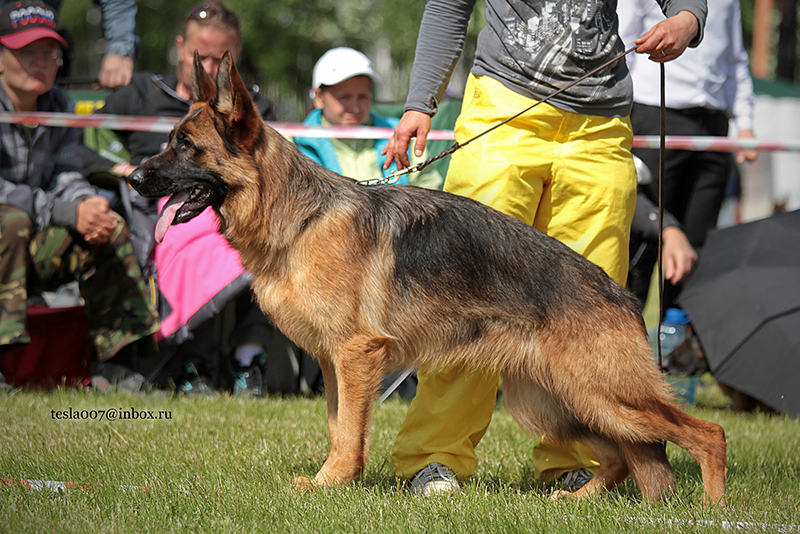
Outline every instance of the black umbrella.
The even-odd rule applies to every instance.
[[[702,343],[710,369],[715,378],[785,413],[800,417],[800,210],[712,232],[709,236],[696,270],[688,280],[679,299],[691,318],[692,324]]]

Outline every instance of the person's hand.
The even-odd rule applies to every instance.
[[[128,57],[116,55],[109,55],[104,57],[99,75],[99,86],[111,89],[128,85],[131,81],[134,68],[134,61]]]
[[[416,137],[414,152],[417,157],[421,157],[425,149],[426,138],[431,129],[431,118],[428,114],[417,111],[408,110],[403,115],[395,129],[386,146],[381,153],[386,159],[383,165],[383,169],[389,168],[394,161],[399,169],[407,168],[410,164],[407,151],[412,137]]]
[[[106,243],[110,238],[118,223],[115,213],[111,210],[108,200],[104,197],[98,195],[86,198],[79,203],[77,217],[76,230],[84,236],[84,240],[90,244],[95,244]]]
[[[662,21],[657,24],[635,42],[637,46],[636,52],[642,54],[649,54],[651,60],[662,63],[675,59],[681,55],[692,40],[696,36],[699,29],[699,24],[695,16],[690,11],[680,11],[679,13]]]
[[[698,256],[696,252],[689,242],[685,234],[680,228],[673,226],[669,226],[664,228],[662,236],[663,244],[662,258],[664,267],[664,277],[673,284],[677,284],[692,272],[698,261]]]
[[[736,152],[736,162],[740,164],[744,163],[745,161],[749,162],[753,162],[757,159],[758,155],[758,151],[753,149],[738,149]],[[745,138],[755,138],[755,133],[751,130],[741,130],[738,135],[738,138],[742,139]]]

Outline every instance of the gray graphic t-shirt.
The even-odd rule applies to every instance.
[[[511,90],[533,99],[540,99],[563,87],[624,51],[624,45],[618,36],[617,0],[486,0],[486,24],[479,34],[475,62],[471,71],[476,75],[487,75],[499,81]],[[468,21],[476,0],[429,0],[423,17],[406,108],[430,113],[435,110],[438,97],[444,90],[463,46]],[[550,100],[553,105],[569,111],[602,116],[627,116],[631,111],[632,85],[625,61],[622,57],[615,63]],[[693,12],[703,28],[706,12],[705,0],[658,0],[667,17],[684,10]],[[698,44],[702,36],[702,29],[692,44]]]

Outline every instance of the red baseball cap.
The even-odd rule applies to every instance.
[[[65,49],[69,46],[66,41],[58,32],[57,12],[54,8],[40,1],[30,0],[7,3],[0,12],[0,44],[11,49],[19,49],[39,39],[50,38],[57,40]]]

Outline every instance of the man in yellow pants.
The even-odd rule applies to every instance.
[[[630,79],[623,59],[520,117],[475,140],[452,155],[444,190],[473,198],[532,225],[563,242],[606,270],[613,279],[624,285],[627,275],[629,228],[635,205],[636,173],[630,152],[633,136],[628,118],[632,97]],[[462,144],[624,51],[616,33],[615,2],[572,1],[572,9],[556,9],[546,0],[487,0],[486,26],[479,36],[476,58],[466,89],[462,110],[455,128],[456,140]],[[477,462],[474,449],[486,431],[495,405],[499,374],[456,372],[432,374],[420,372],[417,392],[396,441],[392,458],[397,476],[413,480],[413,491],[421,495],[454,489],[474,472]],[[385,149],[387,167],[392,161],[407,167],[406,150],[412,137],[416,137],[415,153],[421,153],[430,127],[430,119],[458,55],[474,3],[456,4],[450,0],[429,0],[423,17],[405,113]],[[664,8],[667,19],[640,38],[638,51],[659,62],[676,58],[688,45],[700,42],[706,11],[705,0],[682,0]],[[534,450],[534,467],[538,477],[548,483],[567,475],[563,485],[576,489],[588,480],[598,464],[589,450],[578,443],[550,444],[545,436]]]

